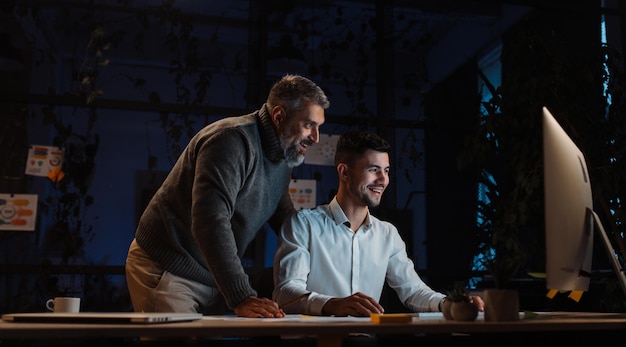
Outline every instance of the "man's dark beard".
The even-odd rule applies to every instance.
[[[369,207],[367,208],[373,209],[379,206],[380,204],[380,202],[376,202],[371,199],[367,196],[362,196],[362,198],[361,198],[363,203]]]
[[[380,201],[377,202],[371,199],[370,198],[367,194],[358,189],[358,187],[354,188],[350,183],[348,189],[351,193],[351,194],[359,198],[361,202],[362,203],[368,207],[368,208],[373,209],[379,206],[380,205]]]

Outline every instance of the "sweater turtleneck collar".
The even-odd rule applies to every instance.
[[[275,130],[266,104],[264,104],[258,113],[260,135],[264,153],[265,153],[269,160],[276,162],[284,158],[284,153],[279,141],[279,137]]]

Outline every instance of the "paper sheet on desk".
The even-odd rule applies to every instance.
[[[201,319],[212,320],[223,320],[244,321],[255,320],[270,323],[283,323],[287,321],[289,322],[316,323],[324,322],[328,323],[351,322],[369,322],[371,317],[350,317],[352,316],[345,317],[323,316],[314,316],[294,314],[289,314],[282,318],[251,318],[232,316],[205,316]]]
[[[287,315],[285,318],[277,319],[282,321],[286,320],[299,322],[306,323],[312,323],[327,322],[331,323],[346,322],[369,322],[371,317],[355,317],[349,316],[345,317],[325,316],[294,315],[296,316]]]
[[[269,322],[283,322],[287,321],[309,323],[328,322],[332,323],[343,322],[361,322],[370,321],[371,317],[354,317],[350,316],[346,317],[324,316],[315,316],[296,314],[288,314],[283,318],[249,318],[233,316],[205,316],[201,319],[212,320],[239,320],[243,321],[250,320],[261,320]],[[443,314],[440,312],[422,312],[418,314],[414,312],[414,319],[443,319]],[[479,316],[483,316],[483,312],[479,312]]]

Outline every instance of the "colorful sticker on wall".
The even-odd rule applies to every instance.
[[[0,230],[16,230],[31,231],[35,230],[35,226],[37,210],[37,195],[27,194],[0,194]]]
[[[339,136],[335,135],[320,134],[318,143],[308,148],[307,151],[304,162],[307,164],[315,165],[334,166],[334,157]]]
[[[48,177],[55,182],[62,178],[62,173],[60,169],[62,165],[63,157],[63,150],[58,147],[50,146],[31,145],[28,154],[27,163],[25,173],[30,175],[37,176]]]
[[[316,206],[316,180],[296,179],[298,180],[291,180],[289,187],[289,191],[291,198],[296,210],[307,208],[312,208]]]

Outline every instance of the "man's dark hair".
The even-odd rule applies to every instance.
[[[391,147],[388,142],[376,134],[366,130],[354,130],[345,133],[339,137],[336,149],[335,158],[335,166],[340,163],[352,164],[358,158],[367,150],[372,150],[380,152],[388,153],[391,151]]]

